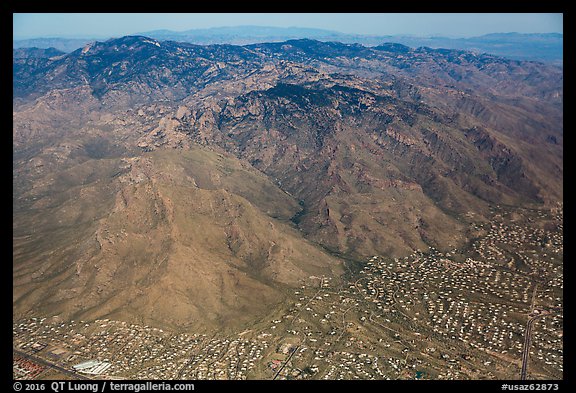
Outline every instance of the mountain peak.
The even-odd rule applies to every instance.
[[[156,39],[141,35],[127,35],[129,36],[125,36],[118,38],[113,38],[105,42],[109,42],[117,44],[122,44],[129,45],[139,43],[147,43],[159,46],[159,42]]]
[[[379,50],[396,53],[405,53],[410,52],[411,48],[405,45],[396,43],[388,42],[375,47],[374,48],[374,49]]]

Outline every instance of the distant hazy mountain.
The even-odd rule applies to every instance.
[[[334,31],[311,28],[289,27],[239,26],[237,27],[222,27],[182,31],[160,30],[144,32],[137,34],[161,40],[185,42],[203,45],[216,44],[224,44],[243,45],[268,42],[282,42],[287,40],[307,38],[327,42],[357,43],[367,46],[376,46],[385,43],[400,43],[413,48],[424,47],[468,50],[480,53],[487,53],[518,60],[530,60],[541,61],[561,65],[563,57],[563,35],[558,33],[539,34],[497,33],[476,37],[467,38],[423,37],[392,35],[384,36],[349,34]],[[13,41],[13,48],[31,47],[44,48],[52,47],[66,52],[70,52],[83,46],[96,39],[37,38],[39,39],[17,40]]]
[[[394,42],[400,43],[414,48],[425,46],[433,48],[459,49],[483,53],[488,53],[513,59],[520,60],[534,60],[554,63],[560,65],[562,64],[563,54],[563,35],[558,33],[536,34],[504,33],[495,33],[477,37],[463,38],[429,37],[431,38],[399,36],[395,36],[379,37]]]
[[[29,48],[23,48],[13,49],[13,59],[32,58],[51,58],[57,56],[64,55],[65,52],[56,49],[52,47],[44,49],[33,47]]]
[[[240,45],[267,42],[280,42],[292,39],[297,39],[306,38],[324,41],[357,42],[362,36],[357,39],[355,35],[350,35],[334,31],[312,28],[290,27],[285,28],[281,27],[249,26],[239,26],[235,27],[221,27],[202,29],[193,29],[181,32],[168,30],[160,30],[145,32],[139,34],[161,40],[169,40],[187,42],[199,44],[229,44]]]
[[[90,42],[96,41],[96,39],[92,39],[60,38],[55,37],[51,38],[37,38],[18,40],[13,40],[13,49],[22,48],[39,48],[43,49],[52,48],[68,53],[84,46]]]

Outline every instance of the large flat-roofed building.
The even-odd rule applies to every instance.
[[[73,366],[74,369],[80,371],[80,370],[84,370],[95,366],[100,364],[102,362],[100,362],[96,360],[89,360]]]
[[[95,360],[89,360],[72,367],[77,371],[84,373],[97,375],[102,373],[106,371],[107,369],[111,367],[111,364],[107,362],[103,362]]]
[[[83,371],[83,372],[91,374],[98,375],[104,373],[107,369],[111,367],[111,364],[106,362],[101,362],[100,364],[88,370]]]

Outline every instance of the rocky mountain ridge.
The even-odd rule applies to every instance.
[[[563,35],[558,33],[531,34],[509,33],[498,33],[466,38],[428,37],[393,35],[382,36],[368,35],[348,34],[320,29],[298,28],[284,28],[260,26],[237,26],[206,29],[196,29],[185,31],[155,30],[136,34],[164,41],[186,42],[200,45],[223,44],[246,45],[267,42],[282,42],[299,39],[306,38],[327,42],[357,43],[365,46],[377,46],[386,43],[402,44],[414,48],[426,47],[433,48],[446,48],[472,51],[476,53],[487,53],[512,59],[519,60],[539,61],[562,66],[563,50]],[[13,48],[24,48],[31,47],[46,48],[53,47],[66,52],[71,52],[97,39],[63,38],[34,38],[13,40]]]

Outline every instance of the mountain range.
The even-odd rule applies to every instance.
[[[400,257],[433,247],[443,252],[464,247],[477,235],[467,224],[487,219],[490,205],[551,206],[563,200],[563,74],[562,67],[452,49],[411,48],[400,44],[364,45],[303,39],[244,45],[200,45],[135,35],[88,44],[68,54],[19,49],[13,60],[13,246],[14,316],[55,315],[73,319],[110,317],[178,328],[222,328],[253,321],[282,301],[286,291],[319,274],[340,278],[352,262],[374,255]]]
[[[563,35],[558,33],[536,34],[504,33],[489,34],[477,37],[459,38],[392,35],[381,36],[375,35],[347,34],[335,31],[321,29],[292,27],[287,28],[259,26],[239,26],[235,27],[222,27],[203,29],[194,29],[183,31],[159,30],[144,32],[137,34],[161,40],[167,40],[205,45],[216,44],[228,44],[243,45],[268,42],[281,42],[293,39],[311,39],[327,42],[357,43],[367,46],[376,46],[385,43],[399,43],[414,48],[422,47],[456,49],[473,51],[477,53],[488,53],[512,59],[539,61],[562,65],[563,53]],[[33,38],[13,40],[13,48],[35,47],[44,48],[54,47],[65,52],[71,52],[96,39],[58,38]]]

